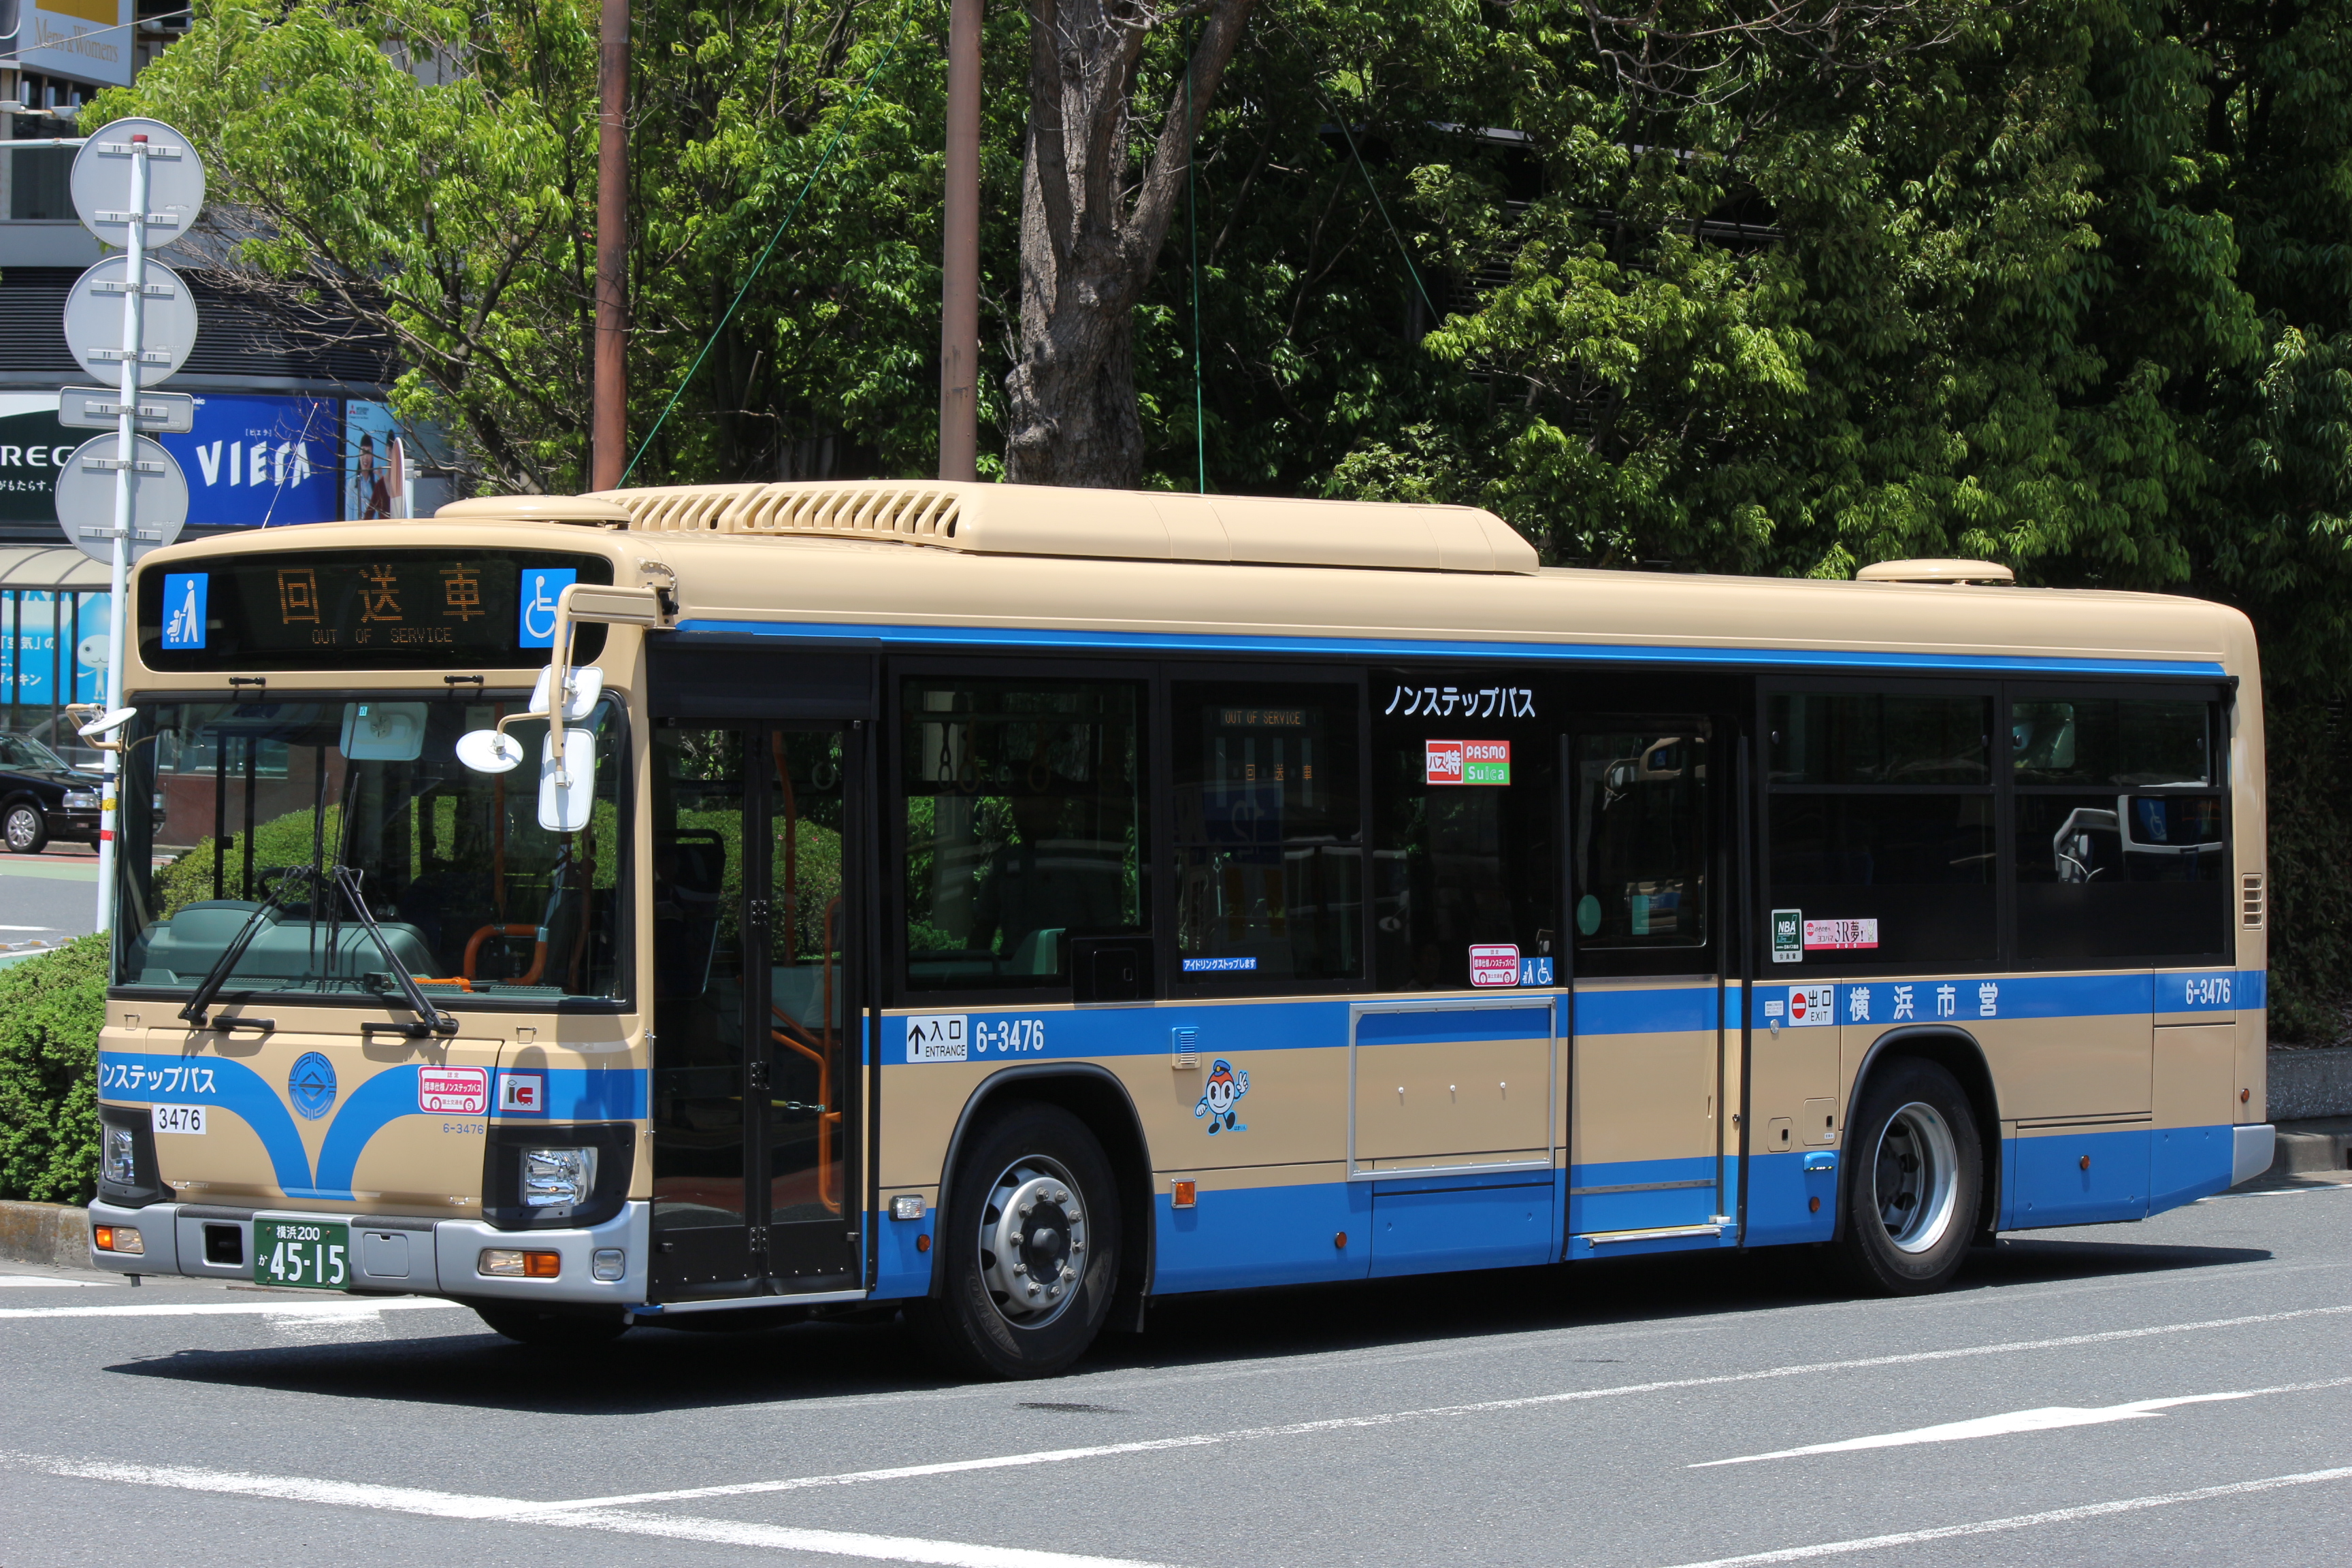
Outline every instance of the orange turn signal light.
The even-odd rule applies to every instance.
[[[99,1226],[93,1227],[93,1240],[98,1250],[130,1255],[143,1255],[143,1237],[136,1228]]]
[[[1171,1206],[1178,1209],[1188,1209],[1196,1206],[1197,1197],[1197,1181],[1192,1179],[1177,1179],[1172,1182]]]
[[[489,1248],[482,1250],[478,1262],[478,1272],[487,1277],[551,1279],[560,1278],[562,1259],[559,1252],[549,1250],[527,1250],[505,1248]]]

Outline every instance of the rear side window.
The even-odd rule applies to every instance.
[[[2060,963],[2125,958],[2194,958],[2223,955],[2230,939],[2228,815],[2218,766],[2220,714],[2216,704],[2193,700],[2036,697],[2011,702],[2017,940],[2021,961]]]

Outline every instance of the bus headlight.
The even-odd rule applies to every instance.
[[[521,1155],[521,1192],[525,1207],[574,1206],[587,1203],[593,1189],[597,1151],[592,1148],[563,1148],[560,1149],[526,1149]]]
[[[134,1184],[137,1177],[134,1136],[132,1129],[109,1126],[104,1132],[103,1175],[107,1181],[121,1184]]]

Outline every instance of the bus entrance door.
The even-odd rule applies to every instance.
[[[855,1216],[847,1205],[847,1095],[854,1087],[856,976],[848,960],[854,924],[844,845],[856,732],[845,727],[663,721],[654,734],[654,922],[656,1044],[653,1094],[655,1294],[666,1301],[849,1289],[858,1277]]]
[[[1725,1201],[1721,1107],[1726,1063],[1711,884],[1715,864],[1708,721],[1696,717],[1594,720],[1567,738],[1572,898],[1578,967],[1572,1007],[1569,1256],[1590,1256],[1628,1244],[1698,1245],[1719,1234]]]

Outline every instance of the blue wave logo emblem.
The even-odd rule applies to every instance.
[[[336,1076],[331,1062],[320,1053],[310,1052],[303,1055],[293,1066],[288,1082],[289,1097],[295,1109],[304,1119],[316,1120],[325,1116],[334,1104],[338,1089]]]

